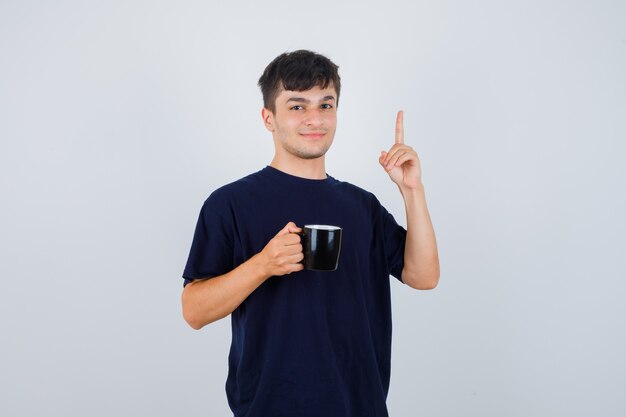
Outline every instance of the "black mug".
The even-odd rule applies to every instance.
[[[304,257],[303,262],[305,269],[315,271],[333,271],[337,269],[341,247],[342,235],[342,228],[337,226],[325,225],[305,225],[301,234],[300,233]]]

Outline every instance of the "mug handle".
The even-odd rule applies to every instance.
[[[302,232],[296,233],[297,234],[300,236],[301,243],[303,250],[303,255],[305,254],[305,249],[308,239],[308,233],[307,235],[306,230],[303,226],[302,228]],[[303,258],[300,262],[300,263],[305,264],[305,258],[303,257]]]

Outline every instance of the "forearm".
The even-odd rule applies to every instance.
[[[418,187],[409,189],[400,188],[405,204],[407,220],[407,232],[404,256],[404,268],[402,272],[402,281],[415,289],[431,289],[437,286],[439,278],[439,263],[437,245],[434,231],[426,203],[425,193],[422,183]]]
[[[261,266],[258,254],[228,273],[205,280],[196,280],[186,285],[182,295],[183,317],[193,329],[199,329],[230,314],[259,286],[269,277]]]

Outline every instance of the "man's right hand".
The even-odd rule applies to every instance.
[[[271,276],[279,276],[302,270],[304,266],[300,263],[304,256],[299,234],[303,230],[290,222],[265,246],[263,250],[228,273],[207,279],[198,279],[188,284],[183,291],[182,300],[184,319],[195,329],[199,329],[207,324],[223,318],[234,311],[255,289]]]
[[[266,275],[271,276],[280,276],[303,270],[304,266],[301,262],[304,257],[299,233],[303,230],[290,221],[283,229],[279,231],[275,237],[271,239],[260,253],[260,257],[264,266]]]

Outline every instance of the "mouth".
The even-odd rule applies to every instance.
[[[299,133],[306,138],[311,139],[320,139],[325,136],[325,133],[321,132],[310,132],[306,133]]]

